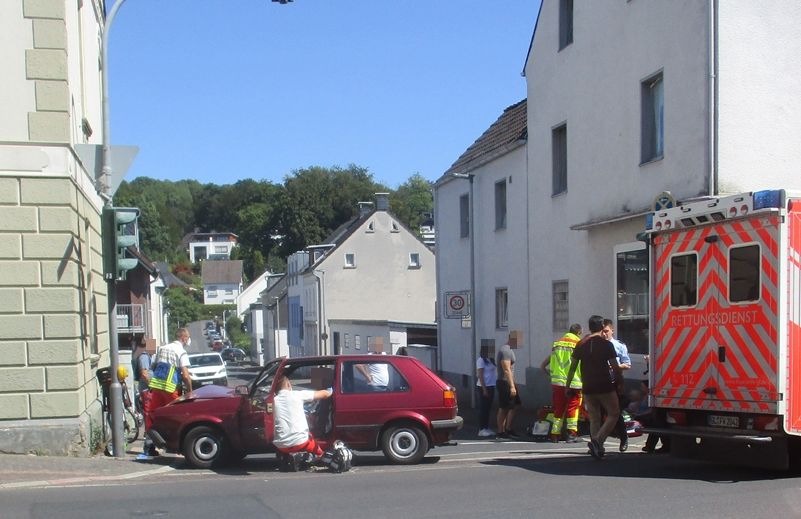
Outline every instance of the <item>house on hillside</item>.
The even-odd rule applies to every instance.
[[[505,344],[510,331],[519,330],[525,342],[529,336],[529,317],[527,313],[527,235],[528,231],[526,183],[527,103],[523,100],[505,109],[495,122],[463,153],[435,184],[437,235],[436,269],[440,320],[441,365],[453,374],[472,374],[479,346],[483,344],[495,348]],[[461,388],[467,395],[473,386],[472,377],[464,379],[459,376],[449,380],[462,380],[465,386]],[[471,353],[466,355],[464,345],[469,345],[475,339],[476,344]],[[469,297],[473,289],[471,283],[475,283],[476,298]],[[465,301],[461,307],[453,301]],[[471,256],[476,261],[471,269]]]
[[[204,304],[235,304],[236,298],[243,290],[243,260],[216,260],[214,261],[204,261],[201,265],[201,278],[203,285],[203,300]]]
[[[237,245],[238,239],[237,235],[229,232],[196,232],[198,231],[183,236],[182,243],[189,256],[191,262],[196,263],[205,260],[229,260],[232,249]]]
[[[434,254],[420,239],[389,212],[388,193],[376,193],[376,203],[360,202],[360,213],[331,234],[323,244],[311,246],[289,257],[286,279],[288,348],[291,357],[321,354],[366,353],[370,344],[382,342],[387,353],[394,353],[402,346],[417,344],[427,352],[436,349],[435,300],[435,271]]]
[[[796,94],[801,78],[786,71],[796,69],[801,45],[801,6],[793,2],[763,3],[746,0],[681,2],[574,2],[563,0],[543,0],[525,64],[527,87],[527,139],[524,181],[507,186],[507,197],[525,194],[520,206],[526,208],[525,254],[517,254],[518,246],[503,251],[517,264],[503,263],[505,269],[527,274],[519,289],[526,295],[515,300],[510,289],[508,315],[528,315],[528,331],[516,356],[525,405],[535,406],[550,398],[546,376],[535,367],[547,356],[551,341],[562,334],[572,321],[585,325],[589,315],[597,313],[615,319],[617,335],[627,344],[635,364],[630,372],[638,376],[644,371],[643,355],[649,351],[647,307],[640,304],[648,290],[648,252],[636,238],[658,194],[669,191],[678,202],[708,196],[776,187],[800,189],[801,177],[796,173],[801,159],[801,101]],[[500,254],[492,247],[496,214],[475,203],[476,313],[486,320],[496,301],[496,288],[480,279]],[[462,232],[447,224],[462,220],[459,200],[468,190],[441,177],[437,194],[437,258],[463,257],[466,241],[446,245],[449,236]],[[459,351],[463,333],[442,317],[443,372],[472,377],[473,368]],[[482,200],[493,201],[494,181],[481,170],[474,177],[474,191],[483,193]],[[476,348],[493,334],[492,323],[478,322]]]
[[[251,338],[250,352],[253,359],[261,359],[263,355],[262,351],[264,336],[264,322],[263,324],[264,311],[261,297],[263,292],[267,288],[269,279],[273,276],[269,271],[265,271],[254,279],[235,299],[236,309],[237,315],[241,320]]]
[[[262,335],[263,339],[262,356],[258,363],[263,364],[277,358],[289,355],[287,336],[288,313],[287,280],[286,274],[273,274],[268,277],[268,284],[266,288],[261,294],[261,306],[263,310],[263,331]]]

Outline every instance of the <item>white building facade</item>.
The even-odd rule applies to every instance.
[[[636,2],[543,0],[524,69],[528,87],[528,140],[525,164],[526,188],[527,254],[509,269],[526,274],[525,310],[530,323],[518,354],[517,374],[525,385],[524,402],[535,406],[549,399],[546,376],[536,367],[548,353],[551,343],[574,321],[586,326],[588,316],[598,314],[615,319],[617,332],[634,354],[633,377],[643,376],[642,354],[648,352],[647,311],[639,302],[647,291],[647,252],[636,238],[657,195],[667,190],[678,200],[776,187],[798,189],[801,183],[797,170],[801,159],[801,99],[797,95],[801,82],[797,73],[801,44],[796,28],[801,21],[801,5],[788,2],[714,1]],[[459,218],[456,203],[442,186],[438,195],[438,258],[464,255],[464,243],[452,252],[444,249],[445,223]],[[493,305],[494,291],[477,283],[477,306],[480,317]],[[497,250],[478,246],[476,268],[496,261]],[[481,219],[494,215],[476,216],[476,241],[487,240]],[[467,373],[464,362],[455,360],[442,368]],[[446,321],[440,342],[447,348],[453,348]],[[518,248],[507,249],[510,258]]]

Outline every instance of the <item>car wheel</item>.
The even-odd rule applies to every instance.
[[[427,452],[429,448],[428,439],[425,433],[421,430],[419,426],[406,424],[390,426],[383,434],[381,438],[382,449],[386,457],[395,464],[415,464],[420,462]]]
[[[191,465],[197,468],[208,469],[222,462],[225,458],[225,440],[223,434],[215,429],[205,426],[197,426],[189,431],[184,440],[183,447],[183,451],[185,458],[189,461]]]

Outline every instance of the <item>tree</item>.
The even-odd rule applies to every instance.
[[[400,185],[391,198],[390,203],[392,212],[406,225],[414,232],[419,232],[420,225],[423,220],[426,213],[433,213],[433,197],[431,191],[432,187],[430,183],[418,173],[414,173],[405,183]]]
[[[198,292],[185,288],[180,288],[176,287],[168,289],[164,292],[166,303],[169,313],[168,325],[169,337],[174,337],[179,325],[184,327],[187,323],[199,320],[203,313]]]

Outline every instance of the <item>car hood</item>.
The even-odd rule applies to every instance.
[[[185,394],[173,402],[174,403],[184,402],[202,399],[212,399],[229,398],[237,396],[235,389],[224,386],[212,385],[204,386]]]

